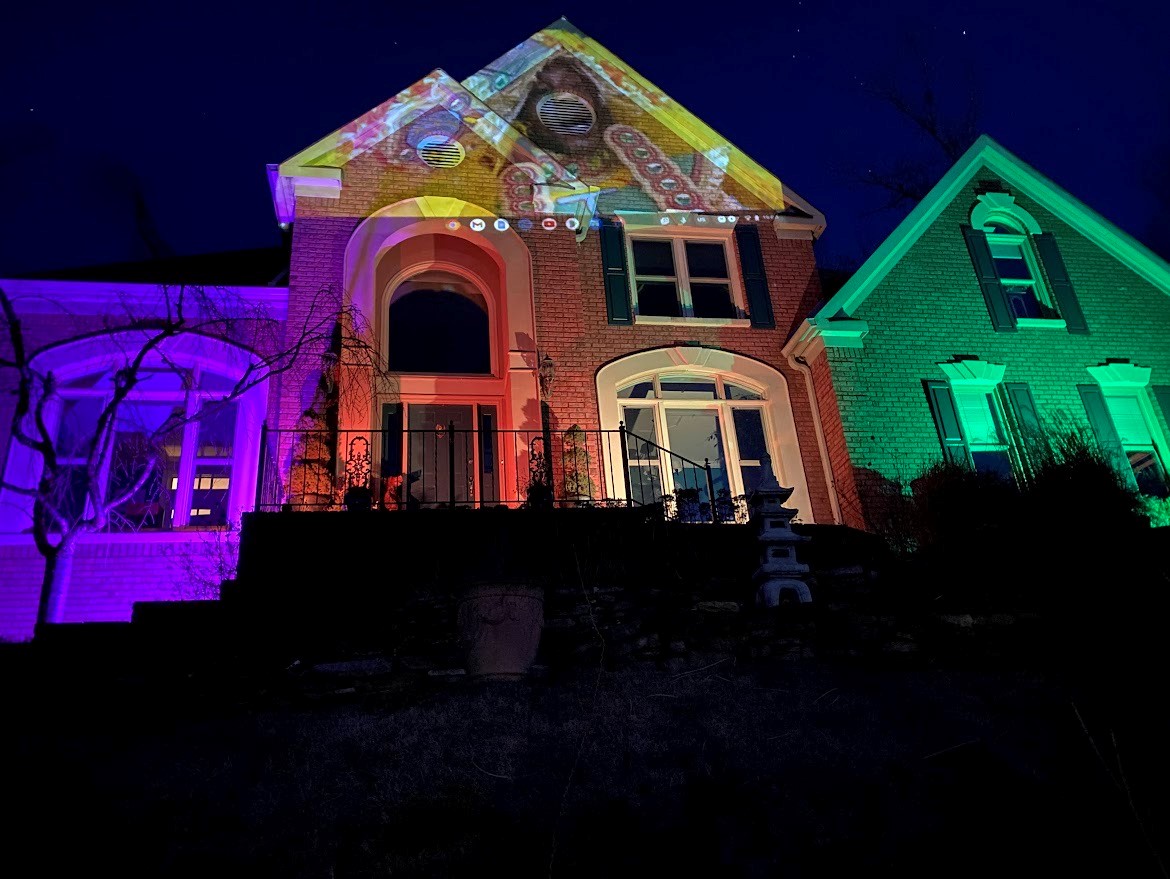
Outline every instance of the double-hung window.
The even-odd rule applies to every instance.
[[[688,238],[680,236],[655,236],[634,234],[629,240],[635,311],[637,317],[721,319],[735,319],[745,317],[732,278],[729,238]]]
[[[1095,380],[1095,384],[1078,386],[1090,425],[1102,451],[1114,460],[1116,468],[1143,494],[1159,497],[1170,495],[1166,466],[1170,450],[1170,444],[1159,424],[1153,399],[1158,400],[1170,419],[1170,388],[1150,385],[1152,369],[1136,365],[1125,360],[1111,360],[1087,370]]]
[[[1106,393],[1104,398],[1107,409],[1114,425],[1123,454],[1141,493],[1158,497],[1166,497],[1169,493],[1166,472],[1160,457],[1144,408],[1142,399],[1138,394]]]
[[[1003,286],[1005,295],[1016,319],[1054,319],[1059,317],[1043,281],[1041,272],[1027,235],[1001,221],[988,225],[987,241],[998,278]]]
[[[1018,468],[1024,469],[1028,443],[1040,428],[1038,411],[1027,384],[1020,382],[1003,383],[1006,366],[971,358],[938,364],[947,380],[929,380],[924,383],[930,407],[946,459],[952,462],[973,468],[978,472],[1012,480]]]
[[[970,216],[970,226],[963,226],[964,236],[993,327],[1000,332],[1013,332],[1021,328],[1057,328],[1075,334],[1088,334],[1088,327],[1054,233],[1043,231],[1037,220],[1007,192],[992,191],[979,194]]]

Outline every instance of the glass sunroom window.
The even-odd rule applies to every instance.
[[[237,403],[221,401],[234,382],[210,372],[162,365],[141,370],[131,394],[114,411],[113,442],[108,460],[98,461],[97,479],[107,501],[129,493],[125,501],[110,510],[110,529],[136,531],[187,525],[226,525],[236,442]],[[114,371],[90,374],[63,384],[55,442],[59,462],[66,468],[55,503],[62,516],[75,521],[93,513],[86,491],[92,443],[112,398]]]

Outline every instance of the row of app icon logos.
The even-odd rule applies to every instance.
[[[553,217],[544,217],[539,222],[541,228],[549,231],[557,229],[562,223]],[[471,231],[482,232],[487,229],[488,221],[480,218],[471,219],[467,224]],[[522,231],[529,231],[537,225],[535,220],[526,217],[520,219],[515,223],[516,227]],[[507,219],[497,218],[490,222],[495,231],[502,232],[507,231],[511,225]],[[574,217],[568,217],[563,220],[563,227],[570,231],[577,231],[581,225],[580,220]],[[447,224],[448,229],[455,231],[462,227],[460,221],[452,219]]]
[[[660,225],[668,225],[672,223],[683,225],[690,223],[702,225],[709,224],[734,224],[739,218],[734,215],[713,215],[678,213],[662,215],[659,219]],[[560,221],[555,217],[547,216],[537,220],[526,217],[516,220],[515,227],[522,231],[529,231],[536,227],[538,221],[541,229],[552,231],[561,226],[570,231],[577,231],[581,226],[581,221],[575,217],[568,217]],[[481,218],[473,218],[467,224],[471,231],[478,232],[486,231],[489,221]],[[499,232],[507,231],[512,225],[507,219],[497,218],[490,221],[492,228]],[[448,229],[456,232],[462,225],[459,220],[452,219],[447,224]],[[741,219],[757,221],[761,219],[760,215],[746,215]],[[765,220],[772,218],[766,215]]]

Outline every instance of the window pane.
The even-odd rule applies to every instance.
[[[629,438],[629,452],[631,459],[638,458],[657,458],[658,450],[642,441],[657,443],[656,429],[654,417],[654,409],[649,407],[623,407],[622,413],[626,429],[633,436]]]
[[[88,445],[92,441],[99,416],[105,403],[101,398],[85,398],[73,400],[65,400],[55,446],[58,455],[67,458],[84,458],[88,453]]]
[[[1006,287],[1006,294],[1013,311],[1017,318],[1037,318],[1045,316],[1046,311],[1036,297],[1034,288],[1030,285],[1019,286],[1011,285]]]
[[[654,282],[638,281],[636,285],[638,310],[639,315],[656,316],[681,316],[676,285],[672,282]]]
[[[956,391],[955,398],[964,431],[968,444],[972,447],[1002,445],[1004,441],[999,429],[998,420],[994,414],[992,401],[990,395],[985,393]]]
[[[206,371],[200,373],[199,388],[202,390],[226,392],[232,391],[236,385],[236,381],[221,375]]]
[[[653,383],[650,379],[629,384],[618,390],[617,395],[618,399],[650,399],[654,397],[654,392]]]
[[[659,384],[662,399],[691,399],[712,400],[716,399],[716,388],[715,381],[711,379],[681,375],[665,375],[660,377]]]
[[[497,439],[497,411],[495,405],[479,405],[478,410],[479,423],[480,457],[480,501],[484,503],[493,503],[498,501],[496,447]]]
[[[491,372],[490,332],[486,302],[482,295],[454,289],[442,278],[435,278],[432,284],[413,281],[404,284],[395,292],[388,309],[389,368],[395,371],[436,374],[486,374]]]
[[[694,316],[710,318],[733,318],[737,316],[735,307],[731,299],[729,285],[725,284],[697,283],[692,283],[690,288]]]
[[[134,392],[182,392],[188,387],[189,371],[178,368],[163,368],[159,369],[139,369],[137,376],[138,381],[134,388]]]
[[[1161,498],[1165,498],[1170,495],[1170,485],[1167,484],[1166,475],[1153,448],[1139,451],[1129,451],[1127,455],[1140,492],[1145,495]]]
[[[204,405],[205,414],[200,414],[198,424],[198,440],[196,453],[197,457],[230,458],[233,452],[236,417],[236,406],[232,404],[222,405]]]
[[[663,496],[661,475],[657,458],[650,461],[635,461],[631,459],[629,468],[630,478],[630,496],[636,504],[652,504],[660,502]]]
[[[230,491],[231,477],[231,465],[197,466],[194,479],[189,522],[193,525],[227,525],[227,503]]]
[[[635,239],[632,243],[632,248],[634,260],[635,275],[653,275],[672,276],[676,275],[673,259],[672,245],[670,241],[639,240]]]
[[[739,452],[741,476],[745,494],[752,494],[763,480],[765,472],[764,461],[767,450],[762,421],[762,413],[756,409],[732,409],[732,416]]]
[[[1022,259],[1022,250],[1020,245],[1013,242],[998,240],[993,237],[988,239],[989,248],[994,259]]]
[[[763,396],[756,392],[735,384],[724,381],[724,393],[725,399],[732,400],[762,400]]]
[[[173,501],[172,488],[176,483],[183,429],[178,424],[184,416],[184,405],[169,403],[128,403],[121,406],[117,418],[117,430],[110,470],[108,497],[117,497],[138,484],[128,501],[115,511],[113,526],[119,529],[159,528],[169,526]]]
[[[1019,246],[1014,244],[1009,247],[1015,252],[1011,255],[995,256],[995,245],[993,245],[993,257],[998,276],[1002,279],[1009,280],[1029,280],[1033,278],[1027,262],[1024,258]]]
[[[712,411],[676,410],[667,409],[665,413],[668,436],[667,447],[676,454],[670,458],[676,489],[697,489],[700,502],[706,505],[710,500],[707,488],[706,474],[702,466],[706,459],[710,462],[713,485],[717,496],[728,488],[721,427],[718,414]],[[675,456],[683,456],[690,461],[685,461]]]
[[[725,250],[722,243],[688,242],[685,244],[689,275],[693,277],[712,278],[729,278],[726,261]]]
[[[762,420],[762,412],[757,409],[733,409],[732,414],[740,460],[762,460],[767,453],[767,449]]]
[[[1122,444],[1149,447],[1153,446],[1152,438],[1137,396],[1133,395],[1117,396],[1109,395],[1105,397],[1108,409]]]
[[[1010,457],[1005,450],[995,450],[993,451],[972,451],[972,458],[975,469],[978,473],[996,476],[1005,480],[1013,480],[1013,475]]]

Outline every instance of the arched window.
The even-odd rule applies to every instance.
[[[671,371],[644,376],[618,387],[617,394],[623,420],[631,436],[629,447],[631,494],[640,501],[655,501],[663,494],[694,488],[704,500],[708,492],[703,465],[709,461],[715,497],[752,494],[764,477],[765,461],[772,456],[767,437],[764,389],[750,386],[739,378]],[[654,446],[666,447],[672,455],[662,456]]]
[[[1084,332],[1083,319],[1053,235],[1043,232],[1039,222],[1008,193],[988,192],[980,195],[970,214],[971,227],[966,231],[968,245],[997,328],[1024,326],[1057,326],[1060,319],[1065,320],[1070,331]]]
[[[264,411],[266,392],[262,383],[236,394],[237,383],[250,362],[248,353],[228,343],[204,337],[180,337],[147,358],[135,372],[131,392],[120,404],[111,407],[116,380],[141,339],[95,336],[46,350],[33,361],[41,372],[53,371],[59,380],[56,393],[43,410],[61,469],[52,491],[52,505],[65,520],[74,521],[93,514],[88,468],[93,467],[106,500],[130,494],[110,511],[109,530],[120,531],[156,530],[184,526],[223,526],[236,517],[251,493],[255,474],[254,438]],[[43,470],[41,458],[13,439],[6,464],[6,480],[14,485],[33,486]],[[24,530],[30,525],[28,496],[7,492],[0,513],[0,530]],[[107,456],[93,453],[99,422],[112,419],[113,439]]]
[[[475,285],[451,273],[432,271],[415,276],[398,285],[389,299],[388,332],[387,344],[389,368],[396,372],[438,374],[491,374],[491,348],[487,301]]]

